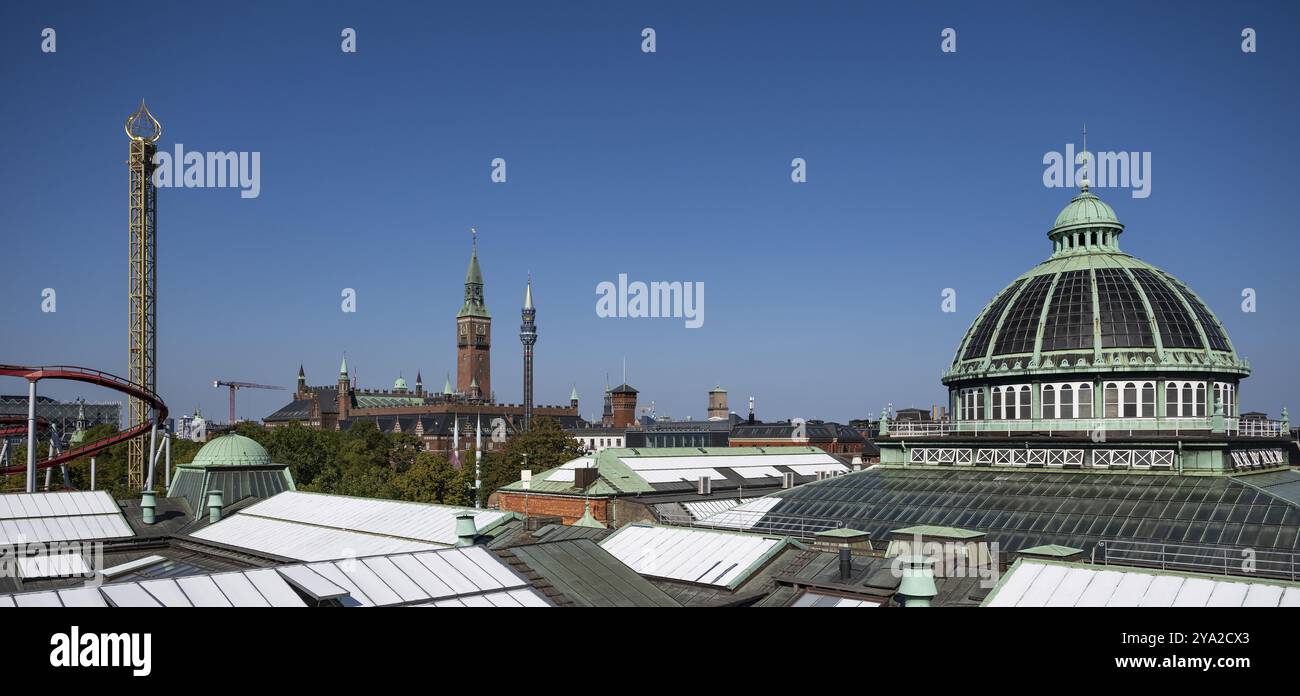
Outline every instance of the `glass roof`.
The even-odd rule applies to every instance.
[[[790,531],[814,517],[870,532],[873,539],[885,539],[891,530],[916,525],[936,525],[983,531],[1006,552],[1046,544],[1057,544],[1090,550],[1102,539],[1119,539],[1172,543],[1241,546],[1274,551],[1296,551],[1300,524],[1300,507],[1229,477],[1195,477],[1153,474],[1069,472],[942,471],[898,469],[874,469],[801,486],[779,495],[780,501],[754,526],[768,532]]]

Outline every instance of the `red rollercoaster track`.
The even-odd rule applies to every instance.
[[[0,438],[22,435],[25,436],[28,431],[28,420],[26,416],[0,416]],[[41,417],[37,417],[37,431],[47,428],[48,424],[46,420]]]
[[[74,366],[53,366],[31,367],[0,364],[0,376],[20,377],[32,382],[47,379],[77,381],[108,388],[146,402],[152,407],[155,417],[153,422],[145,421],[109,437],[37,462],[37,470],[55,467],[70,461],[96,454],[108,448],[142,435],[148,434],[154,425],[163,426],[168,415],[166,404],[154,393],[136,384],[111,374],[96,370]],[[0,475],[23,473],[27,470],[25,464],[0,468]],[[7,423],[0,425],[0,434],[7,434],[11,430],[17,430],[17,434],[26,432],[26,419],[22,418],[22,428],[9,428]]]

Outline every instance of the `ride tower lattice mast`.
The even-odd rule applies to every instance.
[[[162,128],[142,101],[139,109],[127,119],[125,129],[130,141],[128,165],[129,179],[129,380],[151,392],[156,392],[156,282],[157,278],[156,189],[153,182],[154,156]],[[144,487],[146,459],[151,456],[145,441],[145,435],[130,439],[128,446],[128,489],[139,492]],[[152,418],[148,402],[134,397],[129,400],[127,428]]]

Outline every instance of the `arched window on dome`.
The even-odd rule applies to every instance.
[[[1031,389],[1029,385],[1006,385],[991,387],[991,402],[992,408],[990,419],[995,420],[1015,420],[1020,419],[1027,420],[1031,418]]]
[[[1204,383],[1198,383],[1196,386],[1196,401],[1195,403],[1196,417],[1201,418],[1206,417],[1206,387]]]
[[[1117,383],[1111,382],[1105,384],[1104,391],[1104,395],[1105,399],[1104,404],[1105,409],[1104,414],[1104,418],[1120,418],[1120,411],[1119,388]]]
[[[1137,399],[1138,393],[1137,386],[1133,383],[1129,382],[1124,384],[1122,396],[1123,400],[1122,417],[1127,418],[1134,418],[1138,417],[1138,406]]]
[[[1046,384],[1042,386],[1043,414],[1043,419],[1061,419],[1090,418],[1092,414],[1092,389],[1091,384],[1084,382]]]
[[[1155,411],[1155,385],[1150,382],[1142,384],[1141,391],[1142,398],[1141,409],[1141,417],[1146,418],[1154,418],[1156,414]]]

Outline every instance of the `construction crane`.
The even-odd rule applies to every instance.
[[[251,389],[284,390],[285,387],[258,384],[254,383],[235,381],[223,381],[218,379],[213,381],[213,388],[228,387],[229,391],[229,424],[233,427],[236,421],[236,391],[240,389]]]

